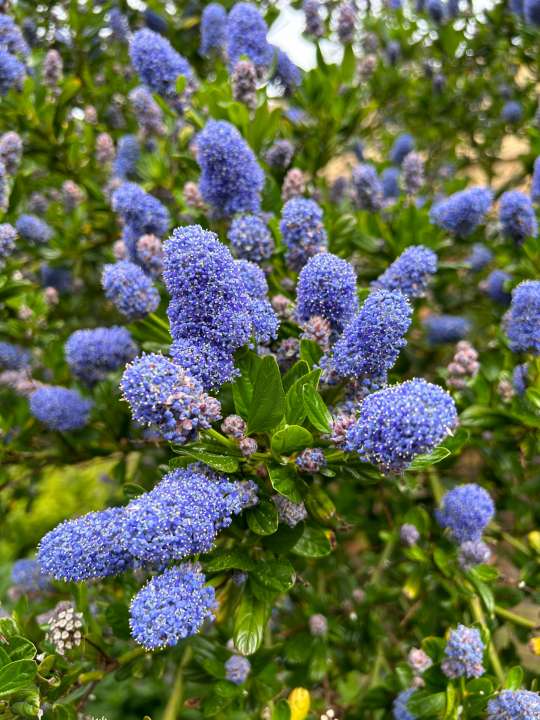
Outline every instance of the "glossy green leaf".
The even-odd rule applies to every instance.
[[[253,532],[259,535],[270,535],[276,531],[278,527],[278,515],[276,507],[273,502],[266,500],[261,500],[257,505],[246,513],[248,525]]]
[[[323,557],[331,553],[331,545],[329,540],[323,529],[317,527],[305,526],[302,535],[293,547],[292,552],[297,555],[312,558]]]
[[[17,692],[31,684],[37,672],[37,666],[32,660],[22,659],[9,663],[0,669],[0,697],[5,697]]]
[[[307,447],[313,446],[313,436],[311,432],[299,425],[287,425],[272,435],[271,444],[271,450],[277,455],[288,455],[295,451],[301,450]]]
[[[325,404],[322,398],[312,385],[303,385],[303,399],[307,414],[307,416],[314,427],[322,433],[329,433],[331,428],[332,417]]]
[[[256,652],[260,646],[264,636],[264,632],[271,608],[268,604],[255,597],[249,589],[246,589],[242,596],[234,616],[233,637],[235,647],[242,655],[250,655]]]
[[[282,384],[280,371],[275,358],[266,355],[262,360],[256,376],[248,417],[248,432],[253,433],[269,431],[276,427],[282,419],[285,412],[285,396]]]
[[[290,562],[285,559],[275,560],[263,561],[256,564],[252,574],[258,582],[267,588],[276,592],[285,592],[291,588],[294,584],[296,576],[294,569]]]
[[[298,503],[302,501],[302,496],[300,488],[302,482],[293,466],[288,465],[284,466],[275,465],[271,465],[267,468],[272,486],[278,493],[288,498],[293,502]]]

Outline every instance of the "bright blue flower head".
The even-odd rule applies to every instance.
[[[359,379],[377,385],[385,382],[387,372],[395,363],[401,349],[406,343],[404,337],[411,323],[412,308],[403,294],[397,291],[378,290],[369,295],[356,316],[345,328],[343,334],[335,344],[330,367],[339,376]]]
[[[33,244],[45,244],[52,238],[53,232],[50,226],[43,220],[36,216],[28,214],[21,214],[16,222],[16,230],[22,239]]]
[[[446,493],[442,500],[441,509],[436,511],[436,518],[441,527],[448,529],[455,541],[459,544],[468,541],[478,540],[495,513],[495,506],[488,492],[475,483],[458,486]]]
[[[227,41],[227,15],[226,11],[222,5],[218,3],[211,3],[205,6],[201,18],[201,25],[200,30],[201,36],[199,52],[202,56],[209,57],[213,52],[221,54],[225,48]]]
[[[529,280],[521,283],[512,291],[512,297],[511,306],[504,319],[505,330],[510,342],[511,349],[515,352],[530,352],[536,355],[540,355],[540,281]]]
[[[127,329],[119,326],[107,328],[85,329],[76,331],[70,335],[65,345],[65,352],[66,360],[73,374],[79,379],[87,383],[92,384],[105,378],[108,373],[124,367],[126,363],[134,358],[137,353],[138,349]]]
[[[238,212],[258,212],[260,208],[260,194],[264,185],[264,175],[253,152],[237,129],[226,121],[209,120],[204,128],[196,137],[196,153],[201,172],[199,187],[203,199],[211,206],[217,215],[232,215]]]
[[[477,243],[473,245],[471,254],[465,259],[465,263],[469,266],[473,272],[479,272],[487,266],[491,261],[493,257],[491,250],[481,243]]]
[[[159,293],[152,281],[139,266],[129,261],[125,260],[114,264],[108,264],[104,266],[102,277],[102,283],[106,297],[113,302],[120,313],[130,320],[140,319],[153,312],[158,308],[160,300]]]
[[[120,385],[124,399],[130,405],[133,417],[140,425],[153,428],[166,440],[181,444],[196,438],[198,430],[207,428],[221,417],[221,408],[219,402],[205,393],[200,383],[180,366],[160,354],[144,354],[135,359],[125,370]]]
[[[184,369],[201,383],[205,390],[217,390],[225,383],[230,382],[239,374],[235,368],[232,351],[226,350],[210,342],[205,341],[199,338],[183,338],[179,337],[171,344],[170,353],[176,364]]]
[[[371,211],[377,211],[382,207],[383,191],[382,184],[373,165],[366,163],[361,163],[353,168],[352,175],[352,185],[354,192],[354,198],[356,203],[359,208]]]
[[[531,199],[535,202],[540,202],[540,156],[536,158],[534,165],[534,169],[532,178],[531,191]]]
[[[245,498],[240,484],[228,482],[223,476],[209,477],[198,470],[196,464],[184,469],[178,469],[168,473],[152,491],[144,494],[131,501],[125,510],[122,538],[126,550],[143,564],[162,565],[200,553],[209,552],[212,548],[218,532],[232,523],[232,516],[241,512]]]
[[[257,69],[263,70],[271,65],[274,51],[267,41],[266,37],[268,30],[265,22],[254,4],[243,2],[239,2],[234,5],[229,14],[226,31],[227,35],[227,53],[230,69],[233,69],[242,56],[247,56]]]
[[[205,577],[199,569],[190,565],[173,567],[154,577],[136,594],[131,603],[130,612],[130,624],[132,636],[136,642],[149,650],[153,650],[175,645],[181,640],[196,634],[205,620],[214,618],[212,612],[216,605],[214,588],[205,586]]]
[[[487,720],[540,720],[540,696],[538,693],[524,690],[510,691],[512,690],[503,690],[499,695],[489,701],[487,711]]]
[[[525,393],[529,383],[528,370],[528,363],[522,363],[514,368],[512,376],[512,385],[516,393],[521,396]]]
[[[416,720],[416,717],[407,709],[407,704],[414,692],[414,688],[410,688],[400,693],[399,694],[394,701],[393,706],[393,714],[394,720]]]
[[[297,288],[297,304],[296,311],[297,317],[301,323],[307,321],[313,316],[320,316],[329,321],[333,330],[341,332],[345,326],[358,311],[358,300],[356,286],[356,274],[353,267],[346,261],[328,252],[324,252],[310,258],[300,273]]]
[[[28,368],[31,362],[31,356],[29,351],[17,345],[11,343],[0,341],[0,369],[7,370],[20,370]]]
[[[102,578],[119,574],[132,567],[133,559],[123,548],[122,541],[124,508],[109,508],[102,511],[89,513],[73,520],[65,521],[44,536],[39,544],[37,557],[43,572],[58,580],[78,582],[84,580]]]
[[[20,29],[15,23],[12,17],[1,12],[0,17],[0,46],[13,55],[19,55],[26,56],[31,52]]]
[[[135,244],[139,237],[145,234],[154,234],[162,237],[167,231],[170,220],[168,211],[158,199],[147,193],[137,184],[130,182],[123,182],[112,196],[112,209],[119,214],[129,232],[126,238],[128,244],[132,244],[133,248],[127,247],[135,253]]]
[[[226,679],[239,686],[245,682],[251,671],[251,663],[247,658],[239,655],[233,655],[225,662],[225,675]]]
[[[0,47],[0,95],[5,95],[12,87],[20,85],[26,73],[25,65],[4,49]]]
[[[493,201],[493,192],[487,188],[476,187],[458,192],[432,206],[430,213],[430,219],[432,223],[460,237],[468,237],[483,220]]]
[[[16,240],[18,236],[16,229],[10,223],[2,223],[0,226],[0,268],[3,264],[4,260],[14,252],[16,245]]]
[[[181,75],[185,76],[188,81],[193,79],[193,72],[187,60],[174,49],[167,39],[157,33],[145,28],[136,32],[131,40],[129,53],[134,68],[143,82],[149,89],[165,98],[176,97],[176,79]]]
[[[398,167],[389,167],[384,169],[381,175],[381,179],[383,194],[384,199],[398,198],[400,194],[400,185],[399,187],[400,171]]]
[[[507,101],[504,105],[501,112],[501,117],[504,122],[511,124],[517,124],[522,120],[523,116],[523,108],[520,102],[516,101]]]
[[[499,218],[504,236],[514,241],[519,244],[523,243],[526,238],[531,237],[536,238],[538,233],[538,226],[536,216],[530,198],[520,191],[508,191],[501,196],[499,210]]]
[[[43,386],[34,391],[30,397],[30,409],[33,415],[50,429],[64,431],[80,429],[87,424],[92,403],[81,396],[77,391],[58,386]]]
[[[456,407],[451,396],[439,387],[420,379],[414,379],[378,391],[367,396],[360,406],[357,422],[348,429],[346,449],[358,453],[360,459],[378,465],[384,473],[399,473],[405,470],[417,455],[429,453],[453,431],[458,422]]]
[[[108,24],[112,32],[113,37],[120,42],[127,42],[129,37],[130,30],[128,18],[117,8],[113,7],[109,13]]]
[[[50,587],[50,579],[47,575],[43,574],[42,570],[38,561],[34,559],[21,559],[14,562],[12,567],[11,580],[13,584],[19,589],[28,593],[43,591]]]
[[[164,267],[163,278],[171,297],[168,313],[173,339],[198,339],[211,343],[229,351],[235,350],[248,342],[252,333],[252,323],[249,308],[249,297],[241,278],[239,270],[226,246],[222,244],[214,233],[204,230],[198,225],[176,228],[164,246]]]
[[[401,165],[406,155],[414,150],[415,145],[413,137],[407,133],[403,133],[397,137],[390,151],[389,156],[391,162],[396,165]]]
[[[431,314],[424,322],[428,342],[434,345],[455,342],[464,338],[469,332],[471,327],[469,321],[461,316],[445,315],[439,315]]]
[[[283,242],[287,249],[285,257],[288,265],[293,269],[299,271],[311,257],[326,250],[328,242],[326,232],[322,221],[323,211],[314,200],[297,197],[287,201],[283,207],[280,223],[280,229],[282,236]]]
[[[113,164],[113,176],[122,179],[124,179],[135,174],[141,151],[139,141],[135,135],[125,135],[119,139],[116,157]]]
[[[251,317],[254,338],[260,343],[267,343],[272,339],[276,339],[279,321],[267,297],[268,287],[264,273],[259,266],[252,262],[245,260],[238,260],[234,262],[238,269],[245,288],[250,298],[249,310]]]
[[[372,284],[372,288],[382,288],[388,290],[399,290],[410,299],[424,296],[430,279],[437,272],[437,256],[435,252],[421,245],[408,247]]]
[[[273,78],[283,89],[287,95],[292,94],[297,87],[301,84],[302,80],[301,71],[283,50],[276,48],[276,63]]]
[[[274,240],[271,233],[263,219],[259,215],[243,214],[235,217],[232,222],[227,236],[234,254],[238,257],[255,262],[259,262],[270,257],[274,250]]]
[[[445,658],[441,664],[442,671],[448,678],[457,678],[461,677],[472,678],[479,677],[484,674],[483,659],[485,647],[478,629],[469,627],[459,624],[456,629],[451,631],[445,650]]]
[[[493,301],[503,305],[510,305],[511,293],[505,289],[505,284],[512,279],[509,274],[501,270],[493,270],[488,276],[482,286],[486,293]]]

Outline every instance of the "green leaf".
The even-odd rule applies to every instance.
[[[285,405],[286,419],[289,424],[301,424],[304,420],[307,414],[303,396],[303,387],[308,384],[316,388],[321,374],[321,370],[314,370],[295,381],[287,392]]]
[[[407,706],[410,711],[417,719],[438,717],[444,712],[446,705],[446,695],[444,692],[432,693],[427,690],[416,690],[409,699]]]
[[[239,466],[239,460],[230,456],[222,455],[192,448],[184,450],[180,450],[180,454],[189,456],[211,467],[212,469],[227,473],[233,473],[237,471]]]
[[[309,667],[309,673],[310,679],[314,682],[320,682],[326,673],[328,664],[328,654],[326,644],[326,642],[314,642],[313,650],[310,658]]]
[[[0,697],[4,697],[15,693],[31,684],[36,674],[37,668],[36,664],[31,660],[24,659],[9,663],[0,669]]]
[[[288,455],[297,450],[301,450],[313,444],[313,436],[311,432],[299,425],[287,425],[279,430],[272,436],[271,445],[272,452],[278,455]]]
[[[278,529],[278,515],[276,505],[271,501],[267,500],[263,500],[258,503],[256,507],[247,512],[247,522],[250,529],[256,534],[265,536],[273,534]]]
[[[13,635],[9,640],[8,644],[3,646],[3,648],[7,653],[12,661],[19,660],[33,660],[37,652],[36,648],[30,640],[20,635]]]
[[[204,563],[205,570],[208,572],[218,572],[232,568],[247,571],[251,570],[255,565],[255,561],[251,558],[243,551],[239,549],[233,549],[231,550],[221,550],[217,556]]]
[[[469,572],[473,575],[479,580],[487,583],[495,581],[499,576],[499,572],[497,568],[493,566],[481,564],[472,568]]]
[[[123,485],[123,489],[124,495],[128,501],[139,496],[146,492],[145,488],[140,485],[136,483],[127,483]]]
[[[302,501],[302,495],[298,487],[302,482],[294,468],[289,465],[285,466],[267,466],[267,468],[272,486],[278,493],[285,496],[293,502],[298,503]]]
[[[272,712],[272,716],[271,720],[290,720],[291,718],[290,707],[288,703],[285,699],[280,699],[275,705]]]
[[[416,457],[407,469],[410,471],[415,471],[420,470],[440,462],[452,454],[447,448],[440,446],[435,449],[432,453],[424,455],[420,455]]]
[[[273,560],[257,563],[253,572],[253,575],[258,582],[267,588],[276,592],[285,592],[291,588],[295,583],[296,575],[293,567],[288,560],[283,559],[279,560]]]
[[[3,617],[5,618],[0,618],[0,635],[8,638],[13,635],[19,634],[19,630],[17,625],[13,619],[8,617]]]
[[[300,341],[300,359],[305,361],[310,368],[318,364],[319,361],[323,354],[323,351],[317,343],[313,341],[304,339]]]
[[[305,526],[302,535],[290,551],[299,556],[314,558],[323,557],[331,553],[331,545],[329,540],[323,529],[318,527]]]
[[[292,385],[293,385],[295,381],[309,373],[309,367],[305,360],[298,360],[283,377],[283,387],[286,393]]]
[[[521,688],[523,681],[524,674],[523,669],[519,666],[513,666],[507,674],[504,686],[505,689],[513,690],[517,690]]]
[[[124,603],[118,602],[114,602],[107,607],[105,615],[106,620],[112,629],[116,637],[126,640],[130,638],[129,611],[128,607]]]
[[[335,505],[325,491],[319,485],[312,485],[304,501],[311,515],[317,520],[322,523],[328,523],[335,514],[336,510]]]
[[[256,376],[248,417],[248,432],[263,432],[271,430],[279,424],[285,412],[285,397],[278,365],[274,357],[265,356],[262,360]]]
[[[241,375],[235,381],[232,386],[233,398],[235,406],[236,412],[244,418],[247,419],[252,400],[254,385],[258,370],[261,363],[261,358],[252,351],[247,350],[235,358],[235,364]]]
[[[469,573],[469,576],[472,582],[481,598],[484,605],[489,614],[493,613],[495,606],[495,602],[493,594],[491,588],[476,576],[473,573]]]
[[[265,627],[269,617],[270,607],[267,603],[255,597],[249,589],[246,589],[236,610],[234,621],[233,638],[234,644],[237,650],[244,655],[250,655],[256,652],[263,640]]]
[[[303,399],[309,420],[315,428],[321,432],[326,433],[330,433],[330,425],[332,421],[332,417],[325,404],[322,398],[312,385],[303,385]]]

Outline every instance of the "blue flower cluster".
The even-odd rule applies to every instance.
[[[280,230],[286,250],[285,259],[290,268],[298,271],[304,266],[310,257],[326,250],[328,242],[327,235],[322,221],[323,212],[320,206],[313,200],[296,197],[287,201],[283,207],[280,223]]]
[[[16,220],[16,229],[21,238],[33,244],[45,244],[52,238],[53,232],[50,226],[43,220],[35,215],[27,214],[23,214]]]
[[[346,450],[358,453],[360,459],[378,465],[384,473],[399,473],[404,471],[417,455],[429,453],[453,431],[458,422],[456,407],[451,396],[439,387],[420,379],[414,379],[378,391],[367,396],[361,404],[357,422],[349,428],[347,433]]]
[[[47,575],[43,574],[41,567],[38,561],[34,559],[27,558],[18,560],[12,565],[11,581],[18,589],[28,593],[32,593],[47,590],[50,586],[50,579]]]
[[[265,22],[254,4],[244,2],[239,2],[234,5],[229,14],[227,25],[227,55],[231,72],[243,55],[247,56],[258,70],[262,71],[271,65],[273,57],[273,50],[267,41],[266,37],[268,30]]]
[[[30,352],[20,346],[11,343],[0,341],[0,368],[7,370],[20,370],[28,368],[30,366],[31,358]]]
[[[279,84],[287,95],[292,94],[297,87],[301,84],[302,78],[301,72],[296,65],[283,50],[276,48],[276,59],[273,80]]]
[[[179,76],[185,76],[189,82],[193,78],[193,72],[187,60],[178,53],[171,45],[168,40],[152,30],[145,28],[136,32],[131,40],[129,52],[132,64],[144,84],[153,92],[170,99],[176,97],[176,82]]]
[[[220,54],[224,51],[227,41],[227,14],[224,8],[221,4],[213,2],[205,6],[201,16],[200,39],[200,45],[199,52],[202,56],[207,57],[214,53]]]
[[[430,219],[432,223],[460,237],[468,237],[482,221],[492,205],[494,195],[490,189],[481,187],[476,187],[458,192],[432,206],[430,213]]]
[[[354,198],[357,205],[360,209],[372,211],[376,211],[381,209],[383,202],[383,188],[374,166],[368,163],[361,163],[353,168],[352,175],[352,185],[354,192]]]
[[[465,259],[465,263],[470,267],[473,272],[479,272],[485,268],[490,263],[493,258],[493,254],[489,248],[480,243],[474,243],[471,254]]]
[[[514,369],[512,376],[512,385],[516,393],[520,396],[524,394],[529,384],[528,367],[528,363],[523,363],[516,366]]]
[[[264,183],[264,175],[253,152],[239,132],[234,126],[225,121],[209,120],[205,127],[196,137],[196,155],[201,171],[199,186],[202,197],[213,209],[216,214],[228,216],[240,212],[258,212],[260,208],[260,196]]]
[[[414,692],[414,688],[409,688],[409,689],[402,691],[395,699],[392,707],[394,720],[416,720],[416,717],[407,709],[407,704]]]
[[[436,518],[442,528],[447,528],[456,542],[460,543],[479,540],[486,527],[494,515],[495,509],[493,501],[487,491],[475,483],[458,486],[451,490],[443,497],[440,510],[436,510]]]
[[[136,244],[139,238],[146,234],[153,234],[159,237],[167,232],[170,220],[168,211],[158,199],[147,193],[137,184],[130,182],[124,182],[114,192],[112,198],[112,206],[114,211],[118,213],[125,226],[124,240],[131,260],[136,261],[137,257]]]
[[[122,179],[133,176],[136,172],[137,166],[140,156],[141,150],[139,141],[135,135],[125,135],[119,140],[115,159],[113,165],[113,176]]]
[[[102,380],[111,372],[121,368],[136,356],[138,349],[127,329],[120,326],[115,326],[108,328],[102,328],[78,330],[71,334],[65,344],[65,352],[66,360],[73,374],[79,379],[89,384],[93,384]]]
[[[84,580],[103,578],[119,574],[133,567],[133,557],[124,549],[123,536],[123,528],[124,508],[116,507],[97,512],[92,512],[75,519],[65,521],[44,536],[39,544],[37,556],[42,572],[58,580],[78,582]]]
[[[503,194],[500,199],[499,212],[499,218],[504,236],[518,244],[522,244],[528,237],[536,238],[538,234],[538,226],[535,212],[529,197],[520,191],[508,191]]]
[[[158,308],[160,300],[159,293],[152,281],[139,266],[127,260],[105,265],[102,274],[102,284],[106,297],[113,302],[120,313],[130,320],[140,319],[153,312]]]
[[[29,48],[20,30],[10,16],[3,13],[0,16],[0,94],[5,95],[11,87],[20,85],[26,73],[26,69],[24,63],[16,56],[19,55],[25,57],[29,52]]]
[[[538,693],[524,690],[503,690],[499,695],[488,702],[487,713],[488,711],[487,720],[540,720],[540,696]]]
[[[523,116],[523,108],[520,102],[511,100],[508,100],[503,106],[501,113],[501,119],[505,122],[511,124],[517,124],[522,120]]]
[[[274,250],[274,240],[268,227],[261,216],[249,214],[243,214],[235,216],[229,229],[227,237],[234,253],[237,257],[256,262],[261,262],[262,260],[270,258]]]
[[[123,520],[122,541],[127,551],[142,564],[160,566],[200,553],[210,552],[219,531],[232,523],[232,514],[238,514],[242,509],[246,498],[240,484],[228,482],[222,475],[211,478],[196,469],[196,465],[188,468],[175,470],[167,474],[153,490],[134,499],[126,506]]]
[[[204,340],[198,337],[192,339],[179,337],[172,342],[170,349],[170,353],[176,364],[183,368],[194,377],[198,379],[205,389],[218,389],[225,383],[230,381],[239,373],[235,368],[232,353],[228,350],[221,348],[213,343]]]
[[[2,223],[0,226],[0,267],[2,267],[6,258],[10,256],[15,251],[17,236],[17,232],[11,224],[7,223]]]
[[[216,606],[214,588],[205,586],[205,578],[201,571],[193,565],[186,564],[176,567],[172,567],[160,575],[153,577],[133,598],[130,608],[130,625],[133,638],[141,645],[149,650],[154,650],[177,644],[181,640],[197,633],[205,620],[214,618],[212,612]]]
[[[504,319],[505,330],[510,342],[511,349],[515,352],[530,352],[536,355],[540,355],[540,281],[529,280],[521,283],[512,291],[512,299],[510,308]]]
[[[163,122],[163,114],[161,108],[154,99],[150,91],[145,86],[139,86],[130,91],[129,95],[129,99],[133,108],[138,124],[143,133],[148,136],[153,135],[162,135],[165,131],[165,126]],[[139,161],[137,156],[133,164],[133,169],[136,170],[136,163]],[[120,146],[118,150],[118,155],[120,155]]]
[[[371,285],[375,288],[383,288],[387,290],[399,290],[409,299],[421,297],[425,294],[430,279],[437,272],[437,257],[436,253],[422,245],[408,247]]]
[[[510,275],[504,271],[500,270],[493,270],[488,276],[481,286],[492,300],[502,305],[510,305],[511,293],[505,289],[505,284],[512,279]]]
[[[8,52],[4,48],[0,47],[0,95],[4,95],[13,87],[21,84],[26,72],[25,65],[17,58]]]
[[[469,627],[459,624],[456,629],[451,631],[445,650],[445,658],[441,664],[442,671],[448,678],[457,678],[461,677],[472,678],[480,677],[485,671],[482,663],[485,647],[478,629]]]
[[[134,360],[125,370],[120,385],[124,398],[130,406],[134,419],[142,425],[156,430],[167,440],[181,444],[194,439],[199,429],[206,429],[221,417],[221,408],[219,402],[205,393],[201,384],[183,368],[160,354],[143,354]]]
[[[272,339],[276,338],[279,325],[279,321],[267,297],[268,285],[263,270],[255,263],[245,260],[238,260],[234,262],[239,271],[239,274],[250,299],[249,308],[248,308],[251,318],[253,335],[258,343],[267,343]]]
[[[76,391],[59,386],[43,386],[34,391],[30,397],[30,409],[33,415],[50,429],[64,431],[80,429],[87,424],[90,411],[92,407],[92,402],[85,399]]]
[[[401,165],[407,154],[408,154],[414,150],[415,146],[413,137],[407,133],[403,133],[396,138],[390,151],[389,156],[391,162],[396,165]]]
[[[15,23],[12,17],[4,13],[0,13],[0,46],[13,55],[20,55],[25,57],[29,54],[30,50],[21,30]]]
[[[356,272],[350,263],[328,252],[324,252],[310,258],[300,273],[297,288],[297,297],[296,314],[300,323],[307,322],[312,316],[320,316],[329,321],[333,330],[341,332],[345,326],[358,311],[358,300],[356,286]]]
[[[470,332],[470,324],[468,320],[460,316],[431,314],[424,322],[428,342],[433,345],[456,342],[464,338]]]
[[[225,662],[225,675],[226,679],[239,686],[245,682],[251,671],[251,662],[246,658],[239,655],[233,655]]]
[[[390,199],[399,197],[400,193],[400,186],[399,182],[400,178],[400,172],[399,168],[391,166],[384,169],[381,175],[381,181],[383,196],[384,199]]]
[[[378,290],[368,296],[357,315],[345,328],[343,333],[334,346],[330,367],[338,376],[367,380],[371,384],[378,385],[386,382],[387,371],[394,365],[401,349],[406,343],[404,337],[411,323],[412,309],[406,297],[398,291]]]

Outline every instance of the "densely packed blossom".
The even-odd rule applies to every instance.
[[[77,391],[58,386],[43,386],[35,390],[30,397],[30,410],[34,416],[50,429],[62,431],[76,430],[82,428],[87,424],[90,411],[92,407],[92,402],[82,397]]]
[[[53,233],[52,229],[45,221],[38,217],[30,214],[21,214],[17,220],[15,226],[18,233],[23,240],[33,244],[46,244],[52,237]]]
[[[136,259],[136,242],[143,234],[154,234],[162,237],[167,231],[170,220],[167,208],[155,197],[147,193],[136,183],[124,182],[113,192],[112,203],[113,210],[119,214],[125,226],[124,240],[132,259]]]
[[[299,270],[303,267],[310,257],[326,250],[328,241],[326,232],[322,221],[323,212],[319,205],[311,199],[293,198],[283,205],[280,226],[283,242],[287,249],[285,255],[287,263],[292,269]]]
[[[356,313],[358,309],[358,300],[356,288],[356,274],[353,267],[346,261],[328,252],[324,252],[310,258],[300,273],[297,286],[297,297],[296,314],[299,321],[304,323],[314,316],[319,316],[329,321],[333,330],[340,332]]]
[[[354,193],[354,199],[358,207],[365,210],[374,211],[380,210],[382,206],[383,196],[383,188],[374,166],[368,163],[361,163],[353,168],[352,175],[352,185]]]
[[[381,175],[381,182],[383,195],[384,199],[390,199],[399,197],[400,193],[400,169],[396,167],[391,166],[384,169]]]
[[[327,465],[326,460],[323,450],[319,448],[307,448],[298,455],[295,462],[297,466],[301,471],[309,473],[315,473]]]
[[[436,513],[437,520],[442,527],[448,529],[454,540],[460,544],[469,541],[475,541],[480,538],[485,528],[493,517],[495,510],[494,503],[487,491],[475,483],[459,485],[450,491],[443,497],[440,508]]]
[[[401,165],[407,155],[414,150],[415,145],[413,137],[408,133],[403,133],[396,138],[390,151],[389,157],[391,162],[396,165]]]
[[[237,2],[230,11],[228,18],[226,30],[227,34],[227,54],[230,70],[234,68],[242,56],[247,56],[260,72],[272,65],[273,51],[266,38],[268,27],[255,5],[247,2]]]
[[[520,396],[524,394],[529,384],[529,380],[528,363],[522,363],[514,368],[512,376],[512,385],[515,392]]]
[[[512,279],[510,275],[504,271],[500,270],[493,270],[481,285],[482,288],[493,301],[503,305],[509,305],[511,298],[511,293],[507,290],[505,288],[506,283]]]
[[[458,559],[459,564],[464,570],[468,570],[479,564],[488,562],[491,556],[491,551],[488,545],[481,540],[476,540],[472,541],[466,541],[461,544],[459,548]]]
[[[366,380],[375,385],[385,382],[387,371],[394,365],[401,349],[406,343],[404,337],[411,323],[412,309],[404,295],[398,291],[378,290],[370,294],[357,314],[345,328],[343,334],[334,345],[330,368],[341,377],[357,378],[362,381]]]
[[[458,192],[432,206],[430,213],[430,220],[436,225],[459,237],[466,237],[471,234],[482,221],[492,205],[494,195],[490,189],[481,187],[476,187]]]
[[[50,588],[50,577],[43,573],[39,562],[34,559],[27,558],[18,560],[13,564],[11,576],[11,581],[19,590],[29,593],[39,592]]]
[[[239,60],[235,66],[231,77],[231,81],[233,96],[235,100],[244,104],[251,110],[255,109],[257,104],[257,75],[255,67],[250,60]]]
[[[15,55],[27,56],[30,50],[26,41],[21,31],[13,19],[8,14],[0,13],[0,45],[7,50],[10,54]]]
[[[71,334],[65,345],[65,354],[66,360],[73,374],[79,379],[90,384],[97,382],[105,378],[108,373],[124,367],[126,363],[134,358],[138,349],[127,329],[119,326],[115,326],[108,328],[104,327],[93,329],[78,330]]]
[[[425,174],[424,162],[421,156],[415,152],[409,152],[406,156],[402,164],[403,185],[406,193],[409,195],[414,195],[423,187],[425,180]]]
[[[441,668],[445,675],[451,678],[465,677],[470,678],[481,676],[485,671],[482,663],[485,647],[478,629],[469,627],[459,624],[456,629],[451,631],[445,650],[445,658],[441,664]]]
[[[74,648],[79,646],[82,642],[83,614],[76,611],[74,605],[68,601],[63,601],[57,604],[48,620],[47,626],[46,639],[54,648],[55,652],[62,656]]]
[[[260,215],[245,214],[241,214],[234,217],[228,232],[227,236],[234,254],[238,257],[255,262],[261,262],[262,260],[270,258],[274,250],[274,240],[270,231],[264,220]]]
[[[540,281],[529,280],[521,283],[512,291],[512,298],[510,308],[504,319],[505,330],[510,342],[511,349],[515,352],[530,352],[536,355],[540,355]]]
[[[273,500],[277,509],[280,522],[285,524],[290,527],[294,527],[307,518],[308,514],[303,502],[297,503],[294,502],[282,495],[274,495]]]
[[[193,80],[193,72],[187,60],[177,52],[166,38],[148,28],[144,28],[135,33],[130,43],[130,57],[134,68],[141,80],[149,89],[165,98],[176,99],[176,82],[179,76],[184,76],[189,81]]]
[[[400,540],[402,544],[408,547],[414,546],[418,541],[420,537],[420,533],[415,525],[408,523],[404,523],[400,528]]]
[[[152,96],[151,92],[145,86],[140,86],[133,89],[129,94],[129,99],[131,103],[139,126],[144,133],[149,136],[154,135],[163,135],[165,131],[165,126],[163,120],[163,114],[161,109]],[[135,157],[135,165],[139,157]],[[118,153],[120,155],[120,146]]]
[[[212,2],[205,6],[201,16],[200,41],[199,53],[207,58],[213,53],[221,54],[224,50],[227,42],[227,15],[226,11],[222,5],[218,3]]]
[[[485,268],[490,263],[493,258],[493,254],[489,248],[480,243],[475,243],[469,256],[465,259],[465,263],[475,272],[479,272]]]
[[[232,514],[238,514],[243,506],[243,492],[240,484],[228,482],[222,475],[214,479],[197,470],[197,466],[191,466],[185,469],[178,469],[168,473],[153,490],[134,499],[126,506],[122,521],[122,536],[120,540],[128,553],[142,563],[161,566],[199,553],[208,552],[212,547],[218,532],[232,523]]]
[[[430,280],[437,270],[437,256],[435,252],[421,245],[416,245],[407,248],[371,285],[375,288],[382,288],[388,290],[398,290],[410,299],[424,296]]]
[[[21,137],[17,132],[9,131],[0,136],[0,159],[4,165],[7,173],[10,175],[14,175],[17,171],[21,161],[23,149],[23,145]]]
[[[26,72],[24,64],[21,61],[1,47],[0,48],[0,95],[4,95],[13,87],[21,84]]]
[[[129,38],[130,30],[128,18],[117,8],[113,7],[109,14],[109,26],[115,39],[121,42],[127,42]]]
[[[305,28],[307,33],[317,38],[323,37],[324,32],[324,25],[320,13],[320,6],[321,4],[319,0],[304,0],[303,5],[303,9],[305,17]]]
[[[440,315],[432,314],[425,319],[424,325],[428,342],[434,345],[459,341],[467,335],[471,328],[470,323],[467,319],[460,316],[448,315]]]
[[[121,179],[125,179],[131,177],[135,174],[141,151],[139,141],[135,135],[125,135],[119,140],[115,159],[113,165],[113,172],[114,176]]]
[[[167,440],[181,444],[196,437],[198,430],[207,428],[221,417],[220,402],[204,393],[201,383],[193,377],[181,367],[162,355],[156,354],[143,354],[126,367],[120,385],[124,398],[130,405],[133,417],[140,425],[153,428]]]
[[[283,139],[273,143],[266,153],[265,159],[269,166],[277,169],[284,170],[289,166],[294,155],[294,146],[289,140]]]
[[[0,268],[4,263],[4,262],[14,251],[16,246],[16,242],[18,234],[14,227],[8,223],[2,223],[0,226]]]
[[[303,172],[298,168],[291,168],[285,175],[282,185],[281,197],[285,202],[295,197],[303,195],[306,189],[306,178]]]
[[[501,196],[499,210],[499,218],[502,228],[503,233],[507,238],[512,240],[519,244],[523,243],[528,237],[536,238],[538,233],[538,225],[533,207],[530,198],[520,191],[508,191]]]
[[[487,709],[488,714],[487,716],[488,720],[538,720],[540,717],[540,696],[538,693],[524,690],[503,690],[500,694],[489,701]]]
[[[175,645],[180,640],[196,634],[206,619],[212,619],[215,606],[215,597],[214,588],[205,586],[205,577],[196,566],[187,564],[168,569],[160,575],[153,577],[133,598],[130,609],[130,623],[132,635],[136,642],[148,649],[152,650]]]
[[[239,655],[233,655],[225,662],[225,675],[226,679],[239,686],[245,682],[251,671],[251,662],[246,658]]]
[[[170,355],[179,366],[183,368],[201,383],[205,390],[218,389],[225,383],[232,381],[239,374],[235,367],[232,352],[202,338],[186,338],[178,337],[172,343],[170,349]]]
[[[478,354],[474,348],[466,341],[461,341],[457,343],[455,355],[447,367],[448,375],[446,382],[447,386],[459,390],[463,390],[467,385],[469,380],[476,376],[480,368],[480,364],[478,361]]]
[[[58,580],[78,582],[84,580],[107,577],[119,574],[133,567],[133,558],[123,549],[122,540],[124,508],[116,507],[96,512],[92,512],[75,519],[65,521],[44,536],[39,544],[37,557],[43,572]]]
[[[361,459],[378,465],[383,472],[403,472],[417,455],[429,453],[453,431],[458,423],[456,407],[451,397],[441,388],[422,379],[414,379],[378,391],[366,397],[361,405],[357,422],[348,430],[346,448],[352,452],[357,452]]]
[[[231,215],[238,212],[257,212],[260,208],[260,193],[264,184],[264,175],[253,152],[236,128],[228,122],[209,120],[205,127],[196,137],[196,153],[201,172],[199,187],[204,201],[211,205],[217,215]]]
[[[0,368],[7,370],[21,370],[29,367],[31,360],[30,352],[20,346],[8,342],[0,341]]]
[[[276,50],[274,74],[272,79],[282,88],[286,95],[292,94],[297,87],[301,84],[302,76],[300,69],[298,67],[283,50],[277,48]]]
[[[156,310],[159,305],[160,299],[159,293],[152,281],[139,266],[127,260],[118,263],[105,265],[102,274],[102,284],[106,297],[113,302],[120,313],[130,320],[139,319]]]

